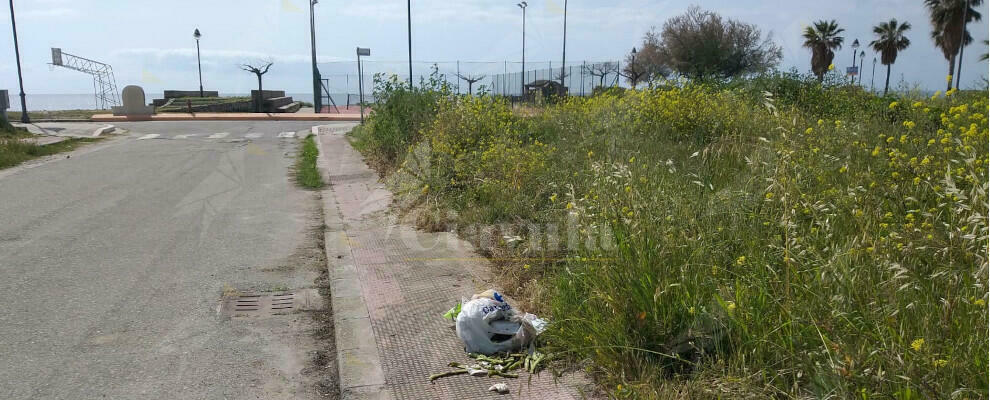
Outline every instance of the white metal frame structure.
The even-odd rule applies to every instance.
[[[112,68],[109,64],[103,63],[63,52],[60,48],[52,48],[52,61],[51,65],[58,66],[82,72],[91,75],[93,78],[96,106],[101,109],[108,109],[112,106],[120,106],[121,102]]]

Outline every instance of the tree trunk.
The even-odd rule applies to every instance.
[[[886,96],[888,92],[889,86],[890,77],[891,69],[891,64],[887,64],[887,70],[885,86],[884,91],[884,96]]]
[[[956,55],[952,55],[949,59],[949,74],[947,74],[953,78],[955,78],[954,74],[953,76],[955,64]],[[951,90],[952,86],[952,79],[947,79],[947,87],[946,91]]]
[[[262,112],[264,100],[262,85],[262,74],[256,74],[258,79],[258,86],[259,84],[258,95],[256,101],[256,112]]]

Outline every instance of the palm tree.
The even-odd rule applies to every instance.
[[[804,47],[811,49],[812,53],[812,58],[811,62],[812,72],[822,81],[826,73],[834,58],[834,50],[841,49],[844,38],[838,35],[845,29],[839,28],[835,20],[829,21],[821,20],[814,23],[814,25],[806,27],[802,36],[805,38]]]
[[[928,10],[932,27],[931,36],[938,48],[942,51],[944,56],[949,63],[949,76],[954,76],[953,72],[957,55],[961,47],[969,44],[974,39],[964,27],[968,22],[981,20],[981,15],[973,8],[982,4],[983,0],[924,0],[924,4]],[[952,88],[952,80],[948,79],[947,90]]]
[[[873,28],[873,32],[878,37],[869,44],[875,51],[881,53],[881,63],[887,66],[887,73],[884,91],[884,95],[888,93],[891,66],[896,60],[899,51],[906,49],[910,44],[910,40],[904,36],[905,32],[911,29],[910,23],[905,22],[898,25],[897,19],[892,19],[888,22],[881,23]]]

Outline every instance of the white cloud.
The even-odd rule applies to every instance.
[[[307,63],[311,61],[311,54],[273,54],[254,51],[240,50],[203,50],[202,59],[220,59],[226,62],[248,62],[258,60],[271,60],[277,63]],[[112,52],[113,56],[128,57],[151,57],[159,60],[169,58],[196,58],[196,52],[195,48],[130,48],[128,49],[119,49]],[[338,57],[318,56],[318,62],[322,63],[338,61],[347,61],[348,59]]]
[[[57,8],[43,9],[35,9],[24,11],[17,11],[17,18],[32,19],[63,18],[75,17],[81,14],[79,11],[75,9],[63,7],[55,7]]]

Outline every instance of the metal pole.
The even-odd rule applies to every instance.
[[[459,61],[458,59],[456,68],[457,70],[457,79],[458,77],[457,84],[457,93],[460,94],[460,80],[461,82],[460,74]]]
[[[523,12],[523,21],[522,44],[522,69],[521,92],[521,96],[525,97],[525,79],[526,81],[525,72],[525,48],[526,40],[525,42],[526,22],[526,7],[525,5],[521,7]]]
[[[864,62],[865,62],[865,53],[861,53],[861,55],[860,60],[861,58],[860,66],[857,72],[858,72],[859,76],[859,85],[862,86],[862,78],[864,74],[862,70]]]
[[[567,0],[564,0],[564,15],[563,38],[563,44],[561,70],[561,86],[564,87],[565,85],[564,78],[565,74],[566,56],[566,38],[567,16]]]
[[[363,125],[364,119],[364,112],[363,89],[363,71],[359,52],[357,56],[359,78],[358,82],[359,86],[359,94],[360,116],[360,120]]]
[[[317,65],[316,47],[315,40],[315,5],[318,0],[309,0],[310,6],[311,41],[312,72],[314,101],[315,112],[318,113],[322,112],[322,92],[320,82],[320,76]]]
[[[200,53],[200,43],[198,38],[196,39],[197,51],[197,58],[199,77],[199,86],[200,98],[204,97],[204,94],[202,80],[201,64]]]
[[[968,11],[970,7],[969,0],[964,0],[963,3],[964,8],[963,19],[963,24],[960,41],[960,47],[959,51],[958,56],[959,61],[956,76],[956,80],[955,87],[958,91],[960,85],[961,77],[961,72],[963,61],[963,50],[965,46],[965,36],[967,32],[966,28],[968,17]]]
[[[26,107],[26,99],[24,89],[20,59],[16,26],[14,11],[13,0],[10,0],[10,4],[11,22],[12,26],[16,60],[18,73],[18,78],[20,90],[21,110],[21,123],[30,123],[30,120],[28,116],[28,111]]]
[[[875,56],[873,59],[873,67],[871,75],[871,93],[874,93],[874,85],[875,71],[877,60]]]
[[[412,55],[411,27],[411,0],[407,0],[407,25],[408,37],[409,71],[409,85],[411,91],[413,88],[413,78]]]
[[[582,61],[581,76],[581,95],[584,96],[585,92],[585,85],[584,78],[586,67],[586,61]]]

